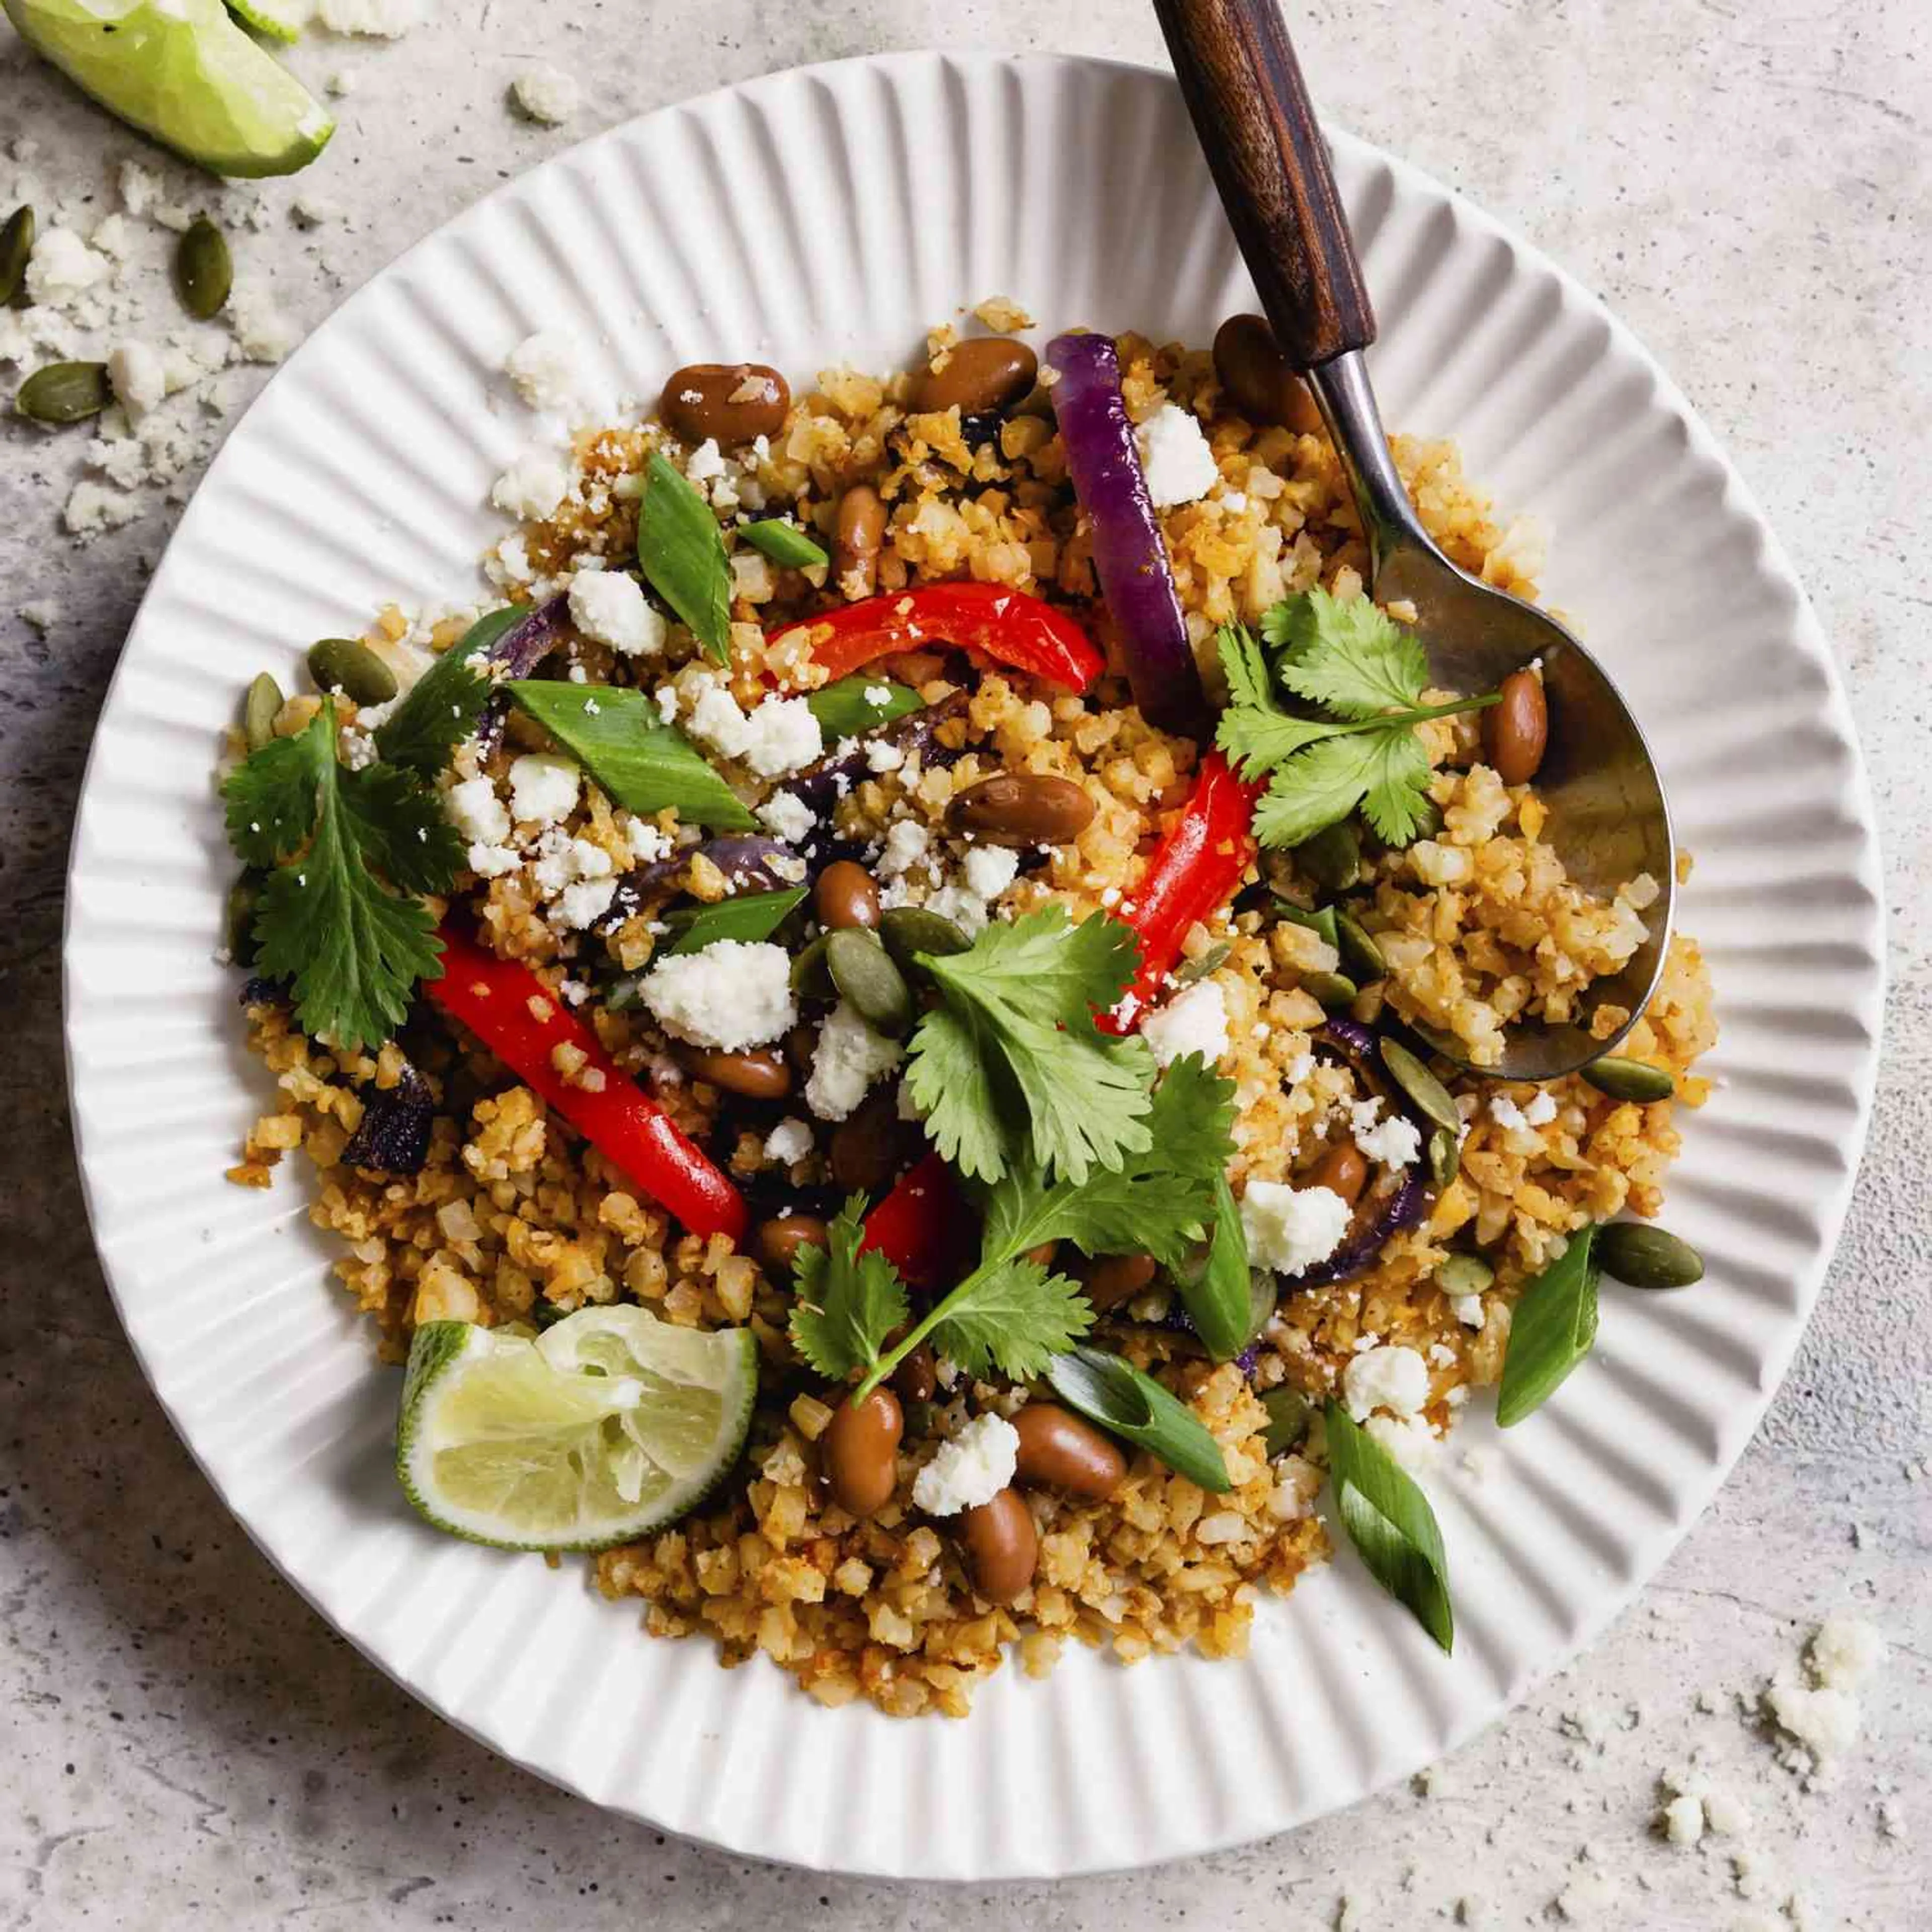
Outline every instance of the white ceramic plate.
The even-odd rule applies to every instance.
[[[1743,1446],[1790,1358],[1831,1253],[1864,1134],[1880,1012],[1880,904],[1870,805],[1829,652],[1786,562],[1712,439],[1648,357],[1576,284],[1441,187],[1357,140],[1338,140],[1336,166],[1382,323],[1376,371],[1392,424],[1460,438],[1472,476],[1554,533],[1547,586],[1624,686],[1664,764],[1682,842],[1699,860],[1679,917],[1709,954],[1724,1026],[1712,1102],[1687,1123],[1669,1218],[1709,1259],[1695,1294],[1609,1296],[1599,1358],[1499,1449],[1500,1469],[1479,1486],[1446,1454],[1434,1487],[1452,1564],[1460,1642],[1446,1660],[1348,1558],[1259,1616],[1248,1661],[1159,1660],[1129,1671],[1078,1653],[1043,1684],[1003,1671],[968,1722],[895,1724],[862,1708],[827,1714],[763,1662],[722,1672],[708,1643],[652,1641],[584,1578],[442,1538],[412,1520],[389,1472],[395,1374],[380,1370],[303,1214],[306,1176],[292,1167],[266,1194],[221,1179],[266,1085],[239,1046],[236,976],[214,960],[230,868],[209,775],[218,735],[254,672],[294,675],[308,640],[356,628],[384,601],[438,605],[472,595],[489,485],[526,434],[496,374],[507,350],[539,323],[580,333],[613,388],[646,396],[685,360],[752,358],[792,370],[904,364],[928,324],[1002,292],[1052,326],[1082,322],[1205,342],[1220,317],[1254,303],[1169,78],[1094,62],[911,55],[791,72],[646,117],[554,160],[472,208],[377,277],[294,356],[231,438],[187,513],[138,617],[98,730],[73,851],[66,968],[74,1112],[96,1236],[123,1318],[160,1400],[226,1502],[288,1576],[349,1639],[452,1721],[546,1776],[613,1808],[752,1854],[854,1871],[980,1878],[1118,1867],[1196,1852],[1291,1826],[1414,1771],[1491,1719],[1607,1622],[1672,1547]]]

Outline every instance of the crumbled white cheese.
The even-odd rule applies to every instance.
[[[17,614],[22,620],[45,636],[58,622],[62,614],[62,607],[57,599],[46,598],[31,602],[19,607]]]
[[[300,338],[300,332],[266,292],[244,286],[237,287],[225,310],[240,356],[248,362],[266,364],[278,364],[292,351]]]
[[[1410,1417],[1424,1407],[1428,1398],[1430,1380],[1426,1363],[1416,1350],[1402,1345],[1381,1345],[1354,1357],[1344,1370],[1343,1398],[1351,1416],[1358,1422],[1364,1421],[1376,1408],[1384,1409],[1397,1418]]]
[[[718,941],[693,952],[664,958],[652,966],[639,989],[644,1004],[667,1031],[694,1045],[733,1052],[769,1044],[796,1023],[796,1006],[790,983],[790,961],[784,948],[772,943],[727,940]]]
[[[886,738],[873,740],[866,747],[866,760],[868,769],[876,773],[884,773],[899,770],[904,765],[906,754],[902,748]]]
[[[882,709],[891,703],[892,694],[892,687],[889,684],[868,685],[864,688],[862,694],[867,703],[873,707]]]
[[[807,1123],[796,1117],[786,1117],[773,1128],[764,1142],[763,1154],[766,1160],[789,1167],[806,1157],[813,1145],[813,1132]]]
[[[996,899],[1012,885],[1018,872],[1018,854],[1009,848],[976,844],[967,853],[964,863],[964,882],[968,889],[982,899]]]
[[[646,598],[638,580],[624,572],[608,570],[580,570],[571,582],[568,603],[572,622],[585,635],[625,656],[654,656],[662,650],[668,635],[667,621]]]
[[[1558,1108],[1555,1096],[1546,1088],[1540,1088],[1522,1112],[1521,1118],[1524,1124],[1533,1128],[1543,1126],[1556,1119]]]
[[[1297,1189],[1288,1184],[1251,1180],[1240,1202],[1240,1214],[1250,1254],[1256,1265],[1292,1275],[1300,1273],[1332,1256],[1346,1235],[1352,1214],[1349,1203],[1327,1187]]]
[[[510,811],[515,823],[541,825],[553,824],[567,816],[578,801],[580,778],[578,768],[571,760],[550,754],[526,754],[514,760],[508,773],[511,790]]]
[[[318,0],[317,19],[328,32],[339,34],[393,39],[400,37],[421,21],[423,8],[422,0]]]
[[[790,844],[800,844],[809,836],[816,821],[808,806],[794,794],[780,790],[756,808],[755,817],[770,833]]]
[[[1370,1416],[1363,1425],[1366,1433],[1401,1467],[1412,1473],[1421,1473],[1432,1463],[1439,1446],[1438,1439],[1424,1418],[1419,1417],[1398,1418],[1379,1414]]]
[[[1486,1316],[1482,1295],[1478,1292],[1456,1296],[1451,1298],[1451,1307],[1456,1319],[1463,1326],[1476,1330],[1480,1330],[1485,1324]]]
[[[117,190],[122,207],[130,214],[138,218],[146,216],[162,197],[162,185],[158,176],[134,159],[122,160],[116,174]]]
[[[85,538],[128,524],[140,513],[141,506],[136,498],[123,490],[107,488],[91,480],[84,479],[72,490],[64,506],[63,520],[68,531]]]
[[[523,521],[539,521],[555,513],[569,488],[569,475],[562,461],[551,452],[535,448],[523,453],[497,480],[492,490],[491,501],[496,508]]]
[[[694,450],[686,460],[685,472],[687,479],[694,484],[701,484],[721,478],[725,474],[726,465],[716,439],[706,439]]]
[[[840,1002],[820,1028],[806,1091],[806,1102],[814,1114],[824,1120],[844,1120],[856,1109],[872,1085],[898,1066],[904,1055],[901,1043],[874,1032],[845,1002]]]
[[[1490,1117],[1495,1124],[1507,1130],[1512,1131],[1526,1129],[1529,1124],[1523,1112],[1513,1098],[1507,1094],[1499,1092],[1491,1096],[1488,1102]]]
[[[776,777],[799,769],[817,760],[824,751],[822,729],[805,698],[767,698],[746,714],[716,678],[702,680],[688,718],[691,730],[726,757],[741,760],[763,777]]]
[[[1704,1836],[1706,1825],[1704,1806],[1700,1796],[1686,1793],[1672,1799],[1662,1808],[1658,1820],[1664,1836],[1672,1845],[1688,1848],[1696,1846]]]
[[[128,415],[130,423],[136,424],[165,398],[168,387],[166,368],[160,356],[146,343],[136,340],[123,344],[112,350],[107,358],[107,373],[114,394]]]
[[[1393,1114],[1385,1120],[1377,1120],[1383,1103],[1378,1098],[1351,1104],[1352,1135],[1355,1147],[1368,1159],[1390,1167],[1404,1167],[1416,1161],[1422,1144],[1420,1131],[1412,1122],[1400,1114]]]
[[[34,244],[26,272],[26,289],[31,303],[60,308],[112,278],[116,267],[110,256],[93,250],[72,230],[55,226],[42,234]]]
[[[1885,1662],[1888,1648],[1882,1634],[1868,1622],[1840,1612],[1828,1617],[1813,1636],[1808,1653],[1810,1668],[1821,1688],[1844,1691],[1856,1691]]]
[[[1019,1438],[1013,1424],[994,1412],[975,1416],[951,1439],[944,1442],[915,1478],[912,1499],[916,1508],[930,1516],[947,1516],[985,1504],[1011,1483],[1015,1472]]]
[[[489,777],[478,776],[455,783],[444,795],[445,812],[452,825],[466,841],[496,844],[508,838],[511,820]]]
[[[602,846],[587,838],[571,836],[559,827],[553,827],[543,835],[532,873],[542,893],[554,897],[578,881],[608,878],[614,870],[614,861]]]
[[[928,828],[914,820],[904,818],[889,826],[878,868],[880,876],[888,880],[900,877],[927,855],[932,839]]]
[[[568,412],[580,400],[582,376],[576,344],[560,330],[540,330],[524,338],[511,351],[504,364],[505,371],[524,402],[534,410],[559,413]]]
[[[632,858],[640,865],[646,865],[668,856],[673,846],[670,836],[648,820],[628,816],[622,827]]]
[[[1222,989],[1217,982],[1208,978],[1185,988],[1148,1016],[1140,1030],[1156,1062],[1164,1067],[1184,1055],[1198,1053],[1211,1068],[1228,1050],[1229,1043],[1226,1009]]]
[[[520,73],[512,82],[512,92],[517,107],[529,119],[544,125],[559,125],[571,118],[580,104],[580,88],[575,77],[548,63],[539,62]]]
[[[1214,454],[1198,420],[1192,412],[1169,401],[1137,427],[1136,435],[1150,496],[1156,508],[1164,508],[1196,500],[1208,494],[1220,478]]]

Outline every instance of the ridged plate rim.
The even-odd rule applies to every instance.
[[[1881,905],[1872,809],[1836,667],[1790,565],[1736,472],[1656,362],[1587,290],[1456,194],[1366,143],[1337,133],[1335,156],[1385,327],[1376,364],[1394,425],[1466,438],[1534,382],[1552,386],[1552,418],[1601,370],[1636,385],[1627,418],[1605,394],[1604,434],[1661,436],[1668,458],[1646,480],[1708,494],[1735,591],[1781,614],[1762,641],[1766,694],[1738,704],[1742,748],[1802,717],[1826,850],[1783,908],[1798,924],[1778,951],[1778,986],[1819,989],[1810,1004],[1726,997],[1764,972],[1762,938],[1742,939],[1718,998],[1744,1048],[1719,1051],[1732,1092],[1796,1094],[1836,1118],[1822,1143],[1720,1096],[1688,1130],[1685,1211],[1729,1231],[1757,1172],[1799,1174],[1801,1198],[1766,1232],[1779,1264],[1740,1252],[1705,1298],[1616,1316],[1653,1360],[1736,1385],[1721,1409],[1666,1398],[1618,1341],[1505,1451],[1509,1507],[1444,1470],[1438,1500],[1474,1612],[1461,1655],[1445,1664],[1347,1559],[1260,1615],[1247,1663],[1159,1660],[1130,1672],[1076,1654],[1044,1685],[1002,1672],[964,1725],[819,1712],[762,1661],[722,1673],[704,1640],[668,1646],[634,1634],[632,1614],[514,1562],[436,1538],[382,1488],[380,1404],[370,1407],[365,1342],[314,1257],[268,1264],[300,1211],[290,1180],[267,1197],[236,1198],[218,1171],[262,1094],[232,1039],[232,983],[208,956],[219,929],[219,823],[206,770],[232,692],[229,660],[291,662],[297,596],[224,559],[218,602],[198,590],[229,520],[249,527],[250,466],[320,462],[330,432],[278,446],[290,418],[397,373],[365,338],[390,304],[524,221],[523,260],[583,302],[541,218],[701,138],[710,166],[746,169],[744,137],[819,146],[862,206],[888,193],[924,216],[908,280],[937,273],[959,304],[1010,291],[1052,324],[1080,320],[1050,287],[963,285],[986,212],[953,177],[952,227],[927,260],[947,212],[902,164],[860,181],[849,149],[863,112],[926,109],[1060,118],[1109,102],[1070,169],[1041,178],[1049,218],[1066,226],[1068,283],[1107,218],[1079,203],[1117,124],[1144,116],[1154,212],[1190,250],[1211,254],[1232,298],[1232,246],[1215,220],[1175,220],[1171,196],[1204,188],[1169,75],[1127,64],[1057,56],[901,53],[788,70],[638,117],[532,170],[452,219],[371,280],[297,352],[232,436],[188,508],[137,614],[89,756],[70,866],[64,963],[70,1092],[84,1190],[110,1287],[144,1370],[190,1451],[270,1561],[364,1654],[470,1735],[596,1802],[738,1852],[829,1869],[965,1880],[1048,1876],[1149,1863],[1262,1836],[1347,1804],[1454,1748],[1602,1630],[1674,1546],[1734,1462],[1790,1363],[1838,1238],[1870,1111],[1882,1001]],[[1426,333],[1408,310],[1446,274],[1467,277],[1486,317],[1529,292],[1510,383],[1453,421],[1404,421]],[[1719,862],[1716,890],[1685,892],[1682,924],[1748,934],[1772,887],[1689,766],[1687,841]],[[513,1598],[594,1640],[578,1676],[514,1683],[469,1660],[456,1633],[514,1630]],[[225,1417],[216,1399],[266,1319],[286,1371],[280,1465],[262,1465],[264,1408]],[[586,1733],[612,1679],[628,1681],[663,1748]],[[268,1278],[179,1336],[201,1260]],[[1620,1539],[1560,1478],[1619,1482],[1643,1504],[1641,1532]],[[400,453],[394,466],[458,541],[483,522]],[[465,359],[447,333],[448,361],[411,371],[454,440],[462,401],[440,386]],[[1636,1414],[1671,1439],[1675,1465],[1658,1474],[1616,1432]],[[350,577],[340,533],[279,504],[272,515]],[[842,1802],[836,1814],[784,1774],[794,1741]],[[354,1580],[374,1573],[409,1582],[386,1622]],[[460,423],[470,468],[508,433],[494,421]],[[428,554],[430,536],[363,527],[371,550]],[[1526,1512],[1566,1564],[1511,1546]],[[1574,390],[1536,358],[1566,342],[1578,350]],[[1040,203],[1013,207],[1015,249],[1032,245]],[[1391,274],[1384,236],[1406,222],[1418,230]],[[1435,382],[1458,368],[1462,335],[1436,344]],[[136,776],[104,747],[160,747]],[[152,1137],[165,1131],[183,1171],[156,1174]],[[166,992],[130,971],[136,952],[166,965]],[[1801,1015],[1832,1052],[1810,1072]],[[1679,811],[1678,736],[1660,746]],[[480,400],[496,364],[479,356],[466,370]],[[1083,318],[1128,328],[1155,320],[1112,310]],[[185,1214],[203,1246],[169,1249]],[[732,227],[766,218],[736,196]],[[1588,464],[1563,469],[1552,489],[1591,476]]]

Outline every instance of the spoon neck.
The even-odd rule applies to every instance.
[[[1394,464],[1362,352],[1350,350],[1307,370],[1306,378],[1340,458],[1370,547],[1372,585],[1388,560],[1400,550],[1420,548],[1432,553],[1435,548],[1422,529]]]

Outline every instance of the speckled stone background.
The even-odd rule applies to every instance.
[[[1635,1932],[1932,1924],[1932,973],[1928,968],[1932,579],[1923,562],[1932,486],[1932,13],[1922,1],[1310,0],[1293,10],[1312,82],[1333,114],[1465,189],[1590,281],[1662,356],[1734,455],[1797,560],[1849,679],[1888,845],[1892,995],[1876,1123],[1848,1233],[1805,1350],[1738,1472],[1651,1588],[1592,1655],[1427,1780],[1283,1840],[1141,1876],[1001,1890],[882,1887],[748,1865],[608,1818],[496,1760],[430,1717],[332,1635],[227,1520],[147,1394],[100,1283],[72,1169],[58,1036],[61,886],[74,800],[100,694],[174,511],[159,494],[136,523],[82,549],[57,529],[80,442],[0,426],[0,999],[8,1130],[0,1142],[0,1927],[1154,1927],[1403,1928],[1462,1922],[1508,1926],[1572,1922]],[[291,57],[304,74],[352,74],[338,139],[303,184],[340,212],[313,233],[278,218],[244,240],[242,262],[307,327],[395,253],[498,180],[582,134],[716,83],[830,56],[938,44],[1161,56],[1152,17],[1138,0],[906,4],[904,0],[445,1],[397,44],[310,36]],[[1826,1789],[1804,1792],[1743,1709],[1825,1611],[1848,1605],[1878,1623],[1894,1648],[1866,1708],[1866,1735]],[[0,30],[0,134],[39,142],[38,170],[68,195],[106,196],[112,164],[136,148]],[[1697,1748],[1755,1814],[1744,1838],[1684,1852],[1655,1836],[1656,1773]],[[538,56],[581,79],[584,105],[567,129],[538,130],[506,108],[508,83]],[[62,612],[44,637],[15,610],[51,597]]]

